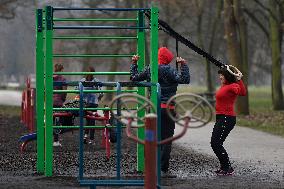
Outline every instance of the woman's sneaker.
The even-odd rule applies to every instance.
[[[217,174],[221,172],[223,170],[219,169],[217,170],[213,171]]]
[[[234,169],[232,168],[230,168],[226,171],[220,169],[214,172],[218,175],[221,176],[229,176],[234,174]]]
[[[228,170],[226,175],[233,175],[235,173],[233,168],[230,167]]]

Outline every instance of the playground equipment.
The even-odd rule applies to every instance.
[[[84,109],[82,105],[83,103],[82,97],[84,92],[83,85],[80,81],[79,85],[80,93],[80,108],[79,112],[80,116],[80,135],[79,158],[79,181],[81,185],[87,185],[93,188],[96,186],[144,186],[144,180],[128,180],[130,179],[125,180],[121,178],[121,134],[123,126],[122,126],[121,122],[117,122],[116,129],[117,138],[116,145],[116,176],[110,180],[95,180],[85,179],[84,174],[84,154],[83,135],[83,131],[84,127],[83,120]],[[156,93],[158,98],[160,95],[160,91],[159,84],[154,84],[146,82],[107,82],[100,85],[116,86],[117,94],[121,94],[121,86],[128,86],[151,87],[157,85],[157,89]],[[144,105],[140,103],[140,107],[138,103],[138,109],[136,104],[132,104],[133,108],[129,108],[122,107],[123,103],[122,105],[119,101],[113,101],[109,109],[112,110],[112,115],[114,115],[114,118],[122,116],[121,111],[124,110],[130,110],[134,111],[138,114],[142,110],[144,110]],[[116,107],[113,106],[116,104]]]
[[[159,130],[160,126],[160,118],[159,114],[160,110],[160,93],[158,81],[158,9],[154,6],[150,8],[89,8],[58,8],[47,6],[44,10],[38,9],[36,13],[37,20],[36,25],[36,91],[37,138],[37,172],[43,173],[47,176],[52,176],[53,172],[53,133],[54,129],[62,128],[69,129],[79,129],[79,180],[81,185],[88,185],[92,187],[103,185],[144,185],[144,180],[125,180],[121,179],[120,167],[121,143],[120,144],[122,126],[119,121],[116,126],[106,124],[101,126],[97,125],[93,126],[84,126],[84,118],[93,119],[93,115],[86,115],[86,111],[101,110],[112,111],[114,115],[120,118],[122,109],[129,109],[125,107],[121,108],[120,100],[117,100],[116,107],[109,107],[88,108],[84,107],[83,98],[83,93],[116,93],[117,95],[127,92],[133,92],[145,97],[145,86],[151,89],[150,100],[157,113],[157,118],[151,114],[147,123],[158,127],[157,132],[157,140],[160,141]],[[53,75],[129,75],[129,72],[53,72],[53,60],[58,58],[66,60],[67,63],[70,58],[116,58],[131,57],[135,54],[139,54],[138,69],[141,70],[144,68],[145,56],[145,29],[149,29],[151,44],[149,50],[151,54],[150,58],[151,82],[98,82],[100,83],[92,82],[88,84],[95,85],[116,87],[116,90],[84,90],[84,83],[76,81],[64,82],[53,82]],[[112,128],[116,128],[117,137],[116,148],[116,178],[111,180],[84,180],[83,156],[84,154],[83,135],[84,128]],[[121,40],[128,39],[137,41],[137,51],[129,54],[57,54],[53,49],[53,42],[58,40],[62,41],[71,40]],[[90,11],[103,13],[111,11],[133,11],[137,12],[137,18],[114,18],[110,19],[90,18],[55,18],[54,14],[59,11]],[[134,109],[137,113],[137,138],[140,142],[137,146],[137,171],[144,171],[145,164],[144,145],[143,140],[148,140],[150,135],[144,132],[144,127],[138,126],[144,123],[143,116],[144,118],[147,110],[143,104],[139,103]],[[65,36],[56,34],[56,30],[86,30],[84,29],[101,30],[132,30],[136,31],[136,36]],[[53,93],[74,93],[80,95],[80,108],[53,108],[53,101],[52,97]],[[53,119],[56,114],[63,116],[58,112],[63,112],[68,113],[68,111],[76,112],[79,116],[80,121],[80,125],[72,125],[62,126],[54,125]],[[72,21],[81,22],[87,21],[92,22],[103,21],[107,24],[109,21],[134,22],[134,25],[118,26],[106,25],[102,26],[94,25],[58,25],[59,22],[72,23]],[[79,86],[79,90],[53,90],[54,85],[75,86]],[[149,26],[145,26],[145,19],[146,13],[151,15]],[[130,91],[122,88],[130,86],[138,88]],[[201,117],[195,116],[197,122],[203,120],[206,116]],[[159,186],[160,173],[157,171],[158,180],[156,185]],[[197,106],[205,104],[196,100]],[[133,123],[130,112],[130,120],[129,126]],[[188,123],[188,116],[185,116],[186,124]],[[156,160],[160,159],[158,150]],[[174,140],[178,138],[172,138],[168,140]],[[102,118],[103,122],[108,119]],[[157,169],[160,170],[158,162]],[[105,136],[108,136],[106,129]],[[156,134],[152,135],[155,139]],[[30,136],[26,138],[35,138]]]
[[[24,89],[22,93],[21,112],[21,122],[26,126],[30,133],[34,132],[35,128],[35,87],[32,81],[32,76],[28,76],[26,82],[26,88]]]
[[[78,128],[82,129],[84,111],[91,110],[111,110],[108,108],[88,108],[82,107],[82,111],[80,108],[53,108],[52,93],[80,93],[80,90],[53,90],[54,83],[53,80],[53,75],[85,75],[89,74],[98,75],[129,75],[129,72],[61,72],[53,73],[53,59],[64,59],[67,63],[70,58],[115,58],[132,57],[135,53],[141,57],[138,62],[138,67],[140,71],[144,68],[145,56],[145,30],[150,29],[150,51],[151,83],[158,83],[158,65],[157,61],[158,47],[158,10],[156,7],[146,8],[90,8],[58,8],[47,6],[44,10],[38,9],[36,13],[36,82],[36,94],[37,136],[37,171],[51,177],[53,173],[53,129],[60,126],[53,125],[53,112],[60,111],[66,111],[70,110],[80,112],[80,126],[63,126],[71,129]],[[137,51],[129,54],[58,54],[53,51],[53,41],[80,40],[111,40],[136,40],[137,44]],[[113,11],[135,11],[137,14],[136,18],[112,18],[108,19],[92,18],[55,18],[54,14],[60,11],[90,11],[102,13]],[[101,30],[112,30],[137,31],[135,36],[124,35],[122,36],[65,36],[56,34],[56,30],[86,30],[84,29]],[[72,21],[81,22],[92,22],[103,21],[107,24],[110,21],[119,21],[124,23],[128,22],[135,23],[131,25],[117,26],[106,25],[102,26],[94,25],[58,25],[58,23],[72,23]],[[135,92],[145,97],[145,86],[138,87],[138,90],[130,90],[120,89],[120,84],[115,83],[117,90],[96,90],[82,91],[85,92],[96,93],[101,92],[106,93]],[[141,145],[137,145],[137,167],[138,171],[144,171],[144,147]],[[156,107],[157,105],[157,85],[151,85],[151,100]],[[149,12],[151,16],[150,26],[145,26],[145,12]],[[144,130],[139,128],[138,133],[139,138],[144,138]],[[62,85],[73,86],[81,83],[64,82]],[[138,111],[139,117],[143,117],[145,113],[144,111]],[[88,128],[103,128],[106,126],[100,126],[88,126]]]
[[[102,147],[106,148],[106,158],[109,159],[111,154],[110,149],[110,142],[115,144],[116,140],[116,133],[113,128],[110,127],[111,120],[113,120],[113,115],[111,118],[109,110],[103,110],[103,115],[99,115],[97,112],[87,111],[85,113],[84,118],[87,120],[91,120],[89,119],[96,120],[102,122],[105,127],[104,129],[102,126],[102,143],[101,141]],[[55,125],[54,128],[55,128],[54,133],[62,135],[63,134],[75,130],[72,128],[73,129],[68,128],[70,125],[74,126],[74,119],[79,116],[75,110],[75,112],[69,111],[65,112],[55,112],[53,113],[53,117]],[[25,150],[28,143],[37,139],[37,133],[31,133],[20,137],[19,141],[20,143],[20,151],[23,153]],[[76,99],[64,104],[64,108],[70,107],[74,107],[78,106],[79,109],[79,103],[78,99]],[[66,129],[65,127],[66,125],[67,127]]]
[[[123,111],[118,114],[114,114],[116,119],[127,125],[126,132],[129,138],[145,146],[145,175],[144,188],[147,189],[161,188],[160,183],[160,167],[159,146],[178,139],[184,135],[189,127],[189,123],[195,123],[199,127],[203,126],[211,120],[213,116],[212,108],[206,99],[200,96],[192,94],[177,94],[167,101],[167,107],[170,107],[170,104],[175,104],[176,119],[172,114],[171,108],[167,108],[168,115],[183,128],[181,132],[170,138],[161,140],[160,135],[160,125],[158,120],[160,117],[159,112],[161,108],[156,109],[152,102],[145,97],[134,94],[121,94],[112,100],[110,107],[112,107],[118,104]],[[129,107],[134,104],[141,104],[140,108],[145,109],[147,113],[144,118],[142,118],[137,116],[137,110],[131,110]],[[143,140],[133,134],[132,129],[137,129],[142,127],[145,128],[145,139]],[[97,179],[92,181],[88,181],[88,185],[93,184],[93,188],[95,188],[97,184]],[[87,182],[81,179],[79,183],[84,185]],[[201,110],[202,114],[195,114],[197,110]],[[205,109],[211,110],[208,112],[204,112]],[[194,104],[194,106],[188,106]],[[181,108],[181,111],[177,110]],[[129,182],[123,184],[129,184]],[[118,185],[113,183],[112,185]]]
[[[198,128],[203,126],[207,124],[212,120],[213,116],[213,108],[209,102],[203,97],[195,94],[189,93],[180,93],[170,98],[168,102],[167,101],[167,106],[169,106],[171,102],[175,102],[176,104],[175,111],[178,115],[173,115],[173,114],[168,108],[167,110],[168,114],[172,120],[174,120],[177,124],[181,125],[185,124],[182,121],[186,115],[190,114],[190,119],[191,117],[190,123],[191,123],[189,127],[192,128]]]

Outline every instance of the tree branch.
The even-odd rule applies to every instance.
[[[271,14],[274,19],[278,21],[279,21],[277,17],[269,8],[265,6],[258,0],[254,0],[257,4],[265,10],[270,14]]]
[[[248,10],[249,9],[244,8],[244,11],[256,24],[264,33],[268,40],[269,38],[269,33],[265,26],[262,24],[263,23],[259,21],[255,15]]]

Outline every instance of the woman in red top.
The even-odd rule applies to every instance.
[[[223,146],[224,141],[230,132],[234,127],[236,123],[236,114],[234,111],[234,106],[237,96],[246,96],[246,89],[241,79],[242,75],[237,77],[232,74],[225,68],[218,71],[220,79],[221,85],[220,89],[216,93],[216,123],[215,123],[211,138],[211,146],[214,152],[218,158],[221,166],[217,171],[214,171],[219,175],[231,175],[235,172],[232,167],[227,153]]]

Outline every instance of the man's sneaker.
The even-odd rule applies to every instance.
[[[58,141],[54,142],[53,141],[53,146],[56,147],[61,147],[62,146],[60,142]]]
[[[166,172],[162,171],[161,172],[161,177],[164,178],[176,178],[177,176],[169,171]]]

